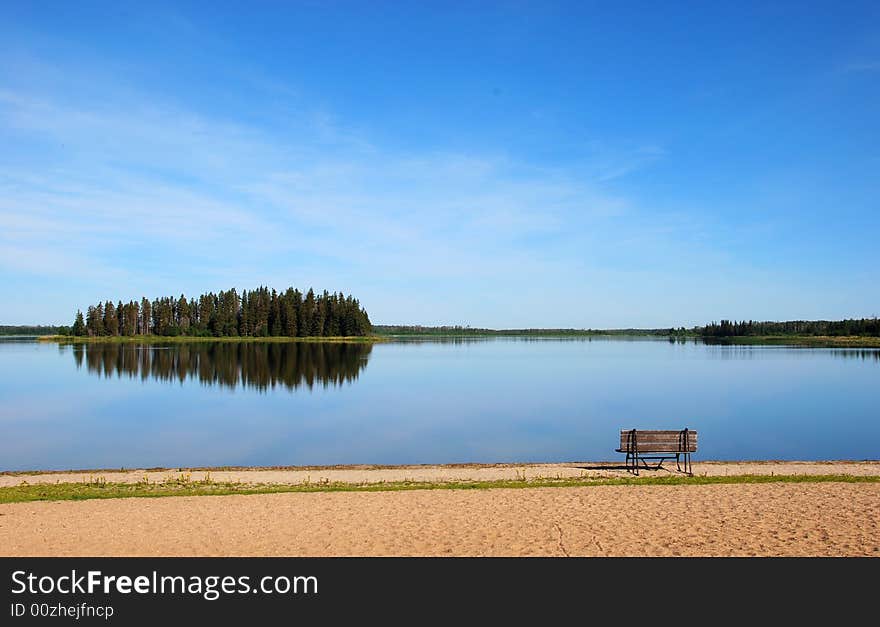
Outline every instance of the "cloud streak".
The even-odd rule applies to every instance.
[[[668,158],[662,146],[648,142],[621,147],[598,141],[585,146],[585,158],[557,168],[500,152],[391,149],[318,109],[297,108],[278,117],[274,108],[259,125],[212,114],[107,82],[78,89],[74,72],[65,78],[63,93],[46,88],[50,81],[0,83],[0,141],[11,148],[0,155],[0,276],[23,276],[43,287],[75,278],[78,286],[58,296],[59,322],[90,301],[270,284],[311,286],[357,293],[378,322],[588,326],[681,322],[684,305],[669,310],[664,320],[647,319],[642,302],[674,287],[670,277],[684,274],[711,297],[717,275],[731,265],[722,238],[703,237],[713,225],[683,209],[671,214],[646,210],[608,185]],[[33,321],[24,305],[3,313],[7,320]],[[280,87],[272,82],[267,88],[277,97]]]
[[[0,239],[6,268],[43,275],[69,271],[71,264],[86,274],[102,274],[111,257],[125,259],[125,249],[171,251],[185,260],[210,259],[226,248],[252,257],[254,267],[276,255],[329,258],[336,264],[370,265],[382,271],[414,276],[490,276],[527,260],[506,246],[536,237],[560,237],[595,220],[599,222],[625,213],[627,203],[563,172],[533,167],[501,155],[391,153],[332,123],[327,115],[305,115],[273,133],[211,118],[155,102],[147,104],[110,97],[113,106],[63,102],[49,94],[31,94],[0,90],[0,130],[23,147],[37,143],[55,148],[23,166],[2,160],[0,213],[7,227]],[[61,250],[91,250],[91,254],[67,255]],[[46,245],[55,248],[54,256],[43,255]]]
[[[880,71],[880,61],[868,61],[864,62],[856,62],[848,64],[844,68],[844,72],[876,72]]]

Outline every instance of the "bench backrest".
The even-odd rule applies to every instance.
[[[697,452],[697,432],[689,429],[679,431],[653,430],[620,430],[620,449],[635,452]]]

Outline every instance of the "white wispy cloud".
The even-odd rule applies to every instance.
[[[844,66],[844,72],[876,72],[880,71],[880,59],[875,61],[863,61],[850,63]]]
[[[277,135],[157,103],[110,99],[112,106],[63,102],[48,95],[19,93],[0,89],[0,129],[50,147],[39,169],[2,162],[0,211],[7,227],[0,240],[32,246],[52,233],[88,239],[95,250],[116,250],[123,244],[157,242],[162,245],[186,247],[186,254],[205,253],[234,239],[258,243],[262,254],[284,251],[322,252],[343,262],[372,263],[411,272],[473,270],[473,261],[507,241],[538,234],[559,232],[588,220],[621,213],[626,203],[562,172],[530,167],[504,156],[432,153],[412,155],[384,151],[358,135],[334,125],[330,116],[308,115]],[[31,269],[45,273],[52,265],[40,262]],[[28,264],[22,259],[15,267],[20,271]]]
[[[79,90],[68,76],[60,94],[39,80],[37,86],[0,85],[0,138],[13,148],[0,154],[0,271],[57,280],[72,274],[88,282],[98,298],[250,286],[258,283],[312,285],[379,295],[378,320],[385,311],[404,311],[405,321],[432,321],[453,290],[465,289],[502,302],[519,294],[543,300],[564,289],[594,289],[658,270],[643,265],[645,255],[674,253],[684,260],[698,256],[703,264],[720,254],[692,240],[699,226],[680,219],[658,229],[662,216],[646,214],[604,185],[666,157],[662,147],[652,143],[611,146],[596,141],[572,167],[538,165],[507,153],[391,150],[325,112],[299,107],[258,126],[209,114],[110,83]],[[480,313],[479,302],[464,294],[453,307],[466,323]],[[674,250],[683,237],[691,244],[688,250]],[[283,87],[270,83],[266,90],[283,95]],[[430,284],[430,298],[415,287]]]

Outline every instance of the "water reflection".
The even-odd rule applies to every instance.
[[[880,350],[876,349],[858,349],[854,348],[852,349],[834,349],[833,351],[837,356],[845,358],[858,358],[864,360],[872,359],[880,362]]]
[[[266,390],[280,384],[290,390],[305,386],[310,389],[317,384],[327,387],[354,381],[365,368],[373,345],[360,343],[301,343],[215,342],[211,343],[190,343],[165,346],[132,344],[80,344],[72,346],[72,353],[78,368],[85,365],[89,373],[107,377],[113,376],[170,381],[196,380],[204,384],[235,388],[239,386],[260,390]]]
[[[817,355],[825,355],[840,359],[847,359],[870,360],[880,362],[880,349],[874,348],[855,348],[819,347],[792,345],[737,345],[697,340],[695,344],[704,346],[710,357],[725,360],[732,360],[778,358],[810,360],[815,359]]]
[[[251,465],[410,464],[595,460],[621,460],[613,451],[620,428],[668,429],[686,424],[702,432],[698,459],[877,459],[880,434],[877,407],[880,349],[715,345],[692,342],[670,344],[664,337],[629,340],[594,337],[575,341],[511,338],[370,344],[220,342],[153,345],[123,344],[77,344],[59,347],[47,342],[0,342],[0,470]]]
[[[789,359],[792,355],[806,359],[813,359],[818,354],[826,354],[836,358],[880,361],[880,348],[840,347],[828,347],[792,344],[736,344],[714,338],[710,338],[655,335],[618,335],[524,336],[499,334],[488,336],[410,336],[402,335],[390,337],[394,344],[426,345],[441,344],[462,345],[495,343],[508,345],[518,343],[535,344],[562,343],[566,344],[595,342],[603,345],[609,342],[622,343],[663,343],[675,347],[698,348],[713,359],[734,360],[784,357]]]

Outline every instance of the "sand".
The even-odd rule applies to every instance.
[[[619,462],[583,462],[524,464],[477,464],[390,466],[348,466],[316,467],[215,469],[205,470],[173,469],[147,470],[141,469],[44,472],[40,473],[0,473],[0,487],[40,483],[92,482],[98,478],[113,483],[136,483],[148,479],[152,484],[186,475],[193,481],[202,481],[208,476],[216,482],[291,484],[331,482],[368,483],[411,481],[434,482],[465,481],[486,481],[548,478],[623,477],[630,476]],[[707,462],[693,463],[694,474],[698,476],[743,475],[815,475],[819,474],[868,475],[880,476],[880,461],[833,461],[811,462],[793,461]],[[674,461],[657,472],[643,472],[645,476],[676,475]]]
[[[386,556],[677,556],[880,556],[880,483],[775,483],[771,484],[612,486],[476,490],[426,490],[399,492],[332,492],[19,503],[0,505],[0,554],[7,556]]]

